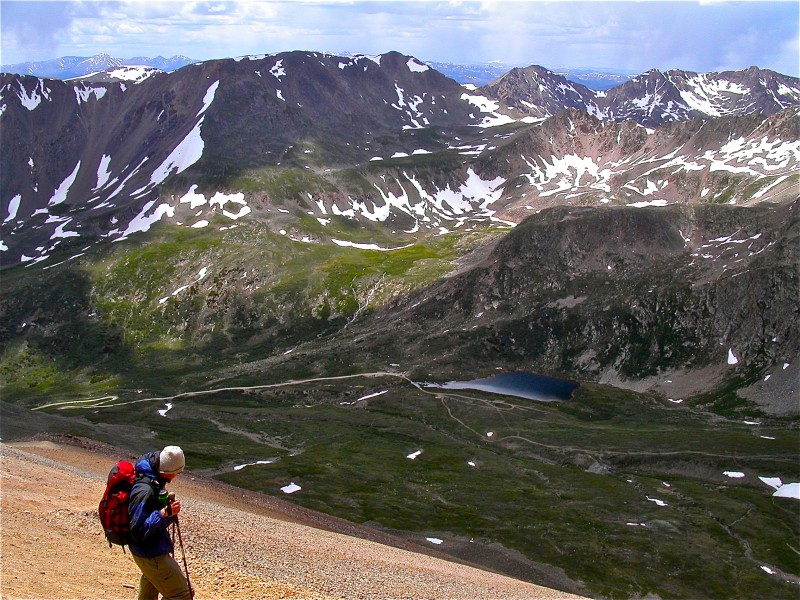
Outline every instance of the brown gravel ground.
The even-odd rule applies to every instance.
[[[191,580],[198,599],[244,598],[249,599],[402,599],[524,599],[579,598],[574,596],[433,556],[436,552],[419,553],[411,542],[299,508],[294,505],[206,480],[187,472],[169,486],[182,500],[181,526]],[[49,441],[0,444],[2,475],[0,482],[0,596],[4,599],[135,598],[139,574],[133,560],[118,547],[108,548],[95,513],[109,468],[119,456],[106,447],[83,443],[83,447]]]

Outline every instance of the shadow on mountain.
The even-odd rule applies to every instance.
[[[0,293],[0,351],[3,357],[0,366],[5,389],[4,396],[12,395],[15,389],[44,392],[60,378],[54,374],[50,379],[47,374],[83,371],[83,375],[93,383],[102,377],[99,373],[118,374],[130,362],[132,355],[130,347],[126,344],[122,330],[112,323],[104,322],[97,318],[91,295],[92,285],[88,275],[76,268],[37,271],[34,278],[24,267],[4,271],[2,289]]]

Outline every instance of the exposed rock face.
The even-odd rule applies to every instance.
[[[508,106],[531,116],[541,118],[549,117],[571,108],[594,114],[598,112],[595,92],[580,84],[571,82],[565,78],[539,66],[532,66],[524,68],[515,68],[495,81],[481,89],[487,96],[501,100]]]
[[[691,371],[712,365],[725,366],[732,375],[740,366],[770,372],[800,355],[800,322],[796,300],[800,287],[796,266],[800,253],[798,203],[778,207],[766,205],[750,208],[707,205],[661,209],[613,208],[553,208],[526,220],[497,244],[493,251],[472,270],[446,280],[380,314],[382,332],[393,331],[391,351],[405,351],[407,361],[443,373],[457,373],[468,365],[478,373],[496,365],[566,374],[585,379],[617,378],[635,380],[680,369]],[[709,389],[716,382],[707,380],[700,386]],[[380,343],[367,350],[380,353]]]
[[[541,67],[533,66],[522,69],[515,69],[480,90],[489,97],[504,101],[508,106],[534,117],[552,116],[568,108],[575,108],[603,119],[620,122],[630,120],[651,127],[674,121],[682,121],[697,117],[703,118],[754,114],[771,115],[800,102],[800,83],[798,79],[752,66],[746,70],[702,74],[674,69],[665,73],[653,69],[607,91],[593,91],[578,83],[571,82]]]
[[[504,192],[505,215],[516,221],[526,210],[568,204],[706,203],[752,204],[765,200],[796,197],[796,174],[800,157],[800,145],[796,142],[797,109],[791,108],[766,118],[762,115],[676,122],[652,130],[628,121],[621,123],[602,121],[583,112],[567,110],[513,137],[490,154],[482,155],[477,159],[478,171],[487,175],[503,177],[507,182]]]

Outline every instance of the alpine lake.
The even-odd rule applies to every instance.
[[[484,378],[467,381],[454,381],[441,384],[433,384],[426,387],[438,388],[450,390],[468,389],[519,397],[543,402],[564,401],[569,400],[574,390],[580,385],[576,382],[519,371],[503,373]]]

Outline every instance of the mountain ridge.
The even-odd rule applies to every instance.
[[[80,64],[100,63],[102,57],[111,57],[104,52],[92,57],[78,57],[68,56],[42,61],[31,61],[0,66],[0,71],[37,76],[47,78],[69,79],[87,75],[91,72]],[[448,62],[426,61],[425,63],[462,84],[467,83],[482,85],[489,83],[509,70],[512,66],[494,61],[486,63],[470,65]],[[621,73],[611,69],[559,67],[553,70],[573,80],[598,90],[608,89],[630,78],[631,73]],[[181,55],[177,55],[170,58],[159,57],[153,58],[141,56],[114,60],[125,66],[148,66],[170,72],[187,65],[202,61]],[[325,52],[329,54],[352,57],[360,54],[351,52]]]
[[[621,121],[633,120],[644,126],[658,126],[671,121],[682,121],[698,116],[705,118],[729,115],[765,114],[770,115],[800,102],[800,90],[797,79],[754,67],[741,71],[698,73],[674,69],[663,73],[654,68],[606,91],[593,91],[580,84],[574,83],[542,67],[533,66],[513,70],[479,90],[491,98],[502,100],[521,112],[535,117],[550,116],[566,108],[578,108],[603,120]]]
[[[5,206],[0,226],[2,263],[43,259],[49,247],[72,237],[123,238],[166,216],[180,220],[185,209],[218,197],[219,211],[240,218],[287,201],[285,185],[274,191],[264,179],[307,178],[311,197],[291,191],[291,202],[307,204],[317,219],[328,220],[331,213],[372,222],[395,223],[408,232],[434,231],[451,223],[516,221],[525,211],[574,201],[584,192],[583,202],[683,202],[732,200],[747,190],[750,203],[768,188],[773,197],[790,191],[797,150],[781,131],[791,136],[793,107],[770,119],[784,124],[759,136],[745,133],[737,147],[718,126],[719,138],[704,134],[685,149],[682,162],[673,155],[689,130],[704,129],[686,120],[697,112],[685,111],[658,131],[619,124],[615,137],[640,141],[621,146],[639,154],[607,153],[614,144],[614,130],[605,134],[604,146],[585,154],[602,127],[571,111],[603,117],[609,114],[592,92],[540,67],[513,70],[495,85],[472,92],[413,58],[393,52],[379,57],[344,58],[316,53],[288,53],[198,63],[175,72],[113,70],[71,83],[5,74],[0,81],[0,112],[5,146],[15,151],[4,154],[0,195]],[[779,104],[739,103],[739,93],[725,114],[703,120],[747,118],[748,113],[774,114]],[[652,181],[641,173],[660,143],[663,169],[672,166],[674,174]],[[549,142],[512,155],[528,135],[539,137],[546,130],[566,148],[548,148]],[[620,91],[624,119],[635,117],[626,107],[632,103],[643,111],[641,121],[649,123],[658,104],[639,103]],[[784,83],[757,70],[736,77],[780,87]],[[643,79],[624,84],[617,89],[649,89]]]
[[[180,68],[200,61],[181,55],[175,55],[169,58],[158,56],[154,58],[146,57],[134,57],[127,59],[116,58],[104,52],[88,57],[68,56],[41,61],[33,61],[0,66],[0,71],[40,77],[66,80],[76,78],[84,77],[96,72],[122,66],[147,66],[167,72],[171,72]]]

